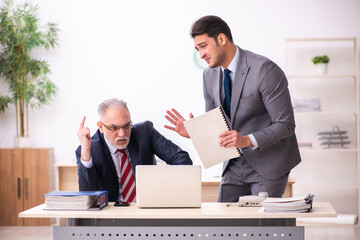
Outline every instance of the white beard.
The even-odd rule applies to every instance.
[[[129,143],[129,138],[125,137],[125,138],[116,139],[114,144],[113,146],[117,149],[123,149],[127,148],[127,146]],[[119,144],[117,144],[118,139],[119,140],[126,140],[126,143],[121,145]]]

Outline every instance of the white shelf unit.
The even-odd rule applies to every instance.
[[[338,213],[360,215],[360,171],[359,148],[359,100],[357,42],[357,38],[326,38],[294,39],[286,39],[285,44],[286,63],[285,70],[289,83],[290,92],[292,99],[319,99],[321,107],[320,111],[297,112],[295,108],[296,131],[298,142],[312,143],[312,147],[300,147],[302,162],[290,173],[295,180],[293,188],[294,195],[302,195],[310,192],[315,194],[315,201],[330,201]],[[332,131],[335,125],[343,131],[347,131],[349,144],[344,148],[325,148],[319,139],[318,132]],[[311,60],[314,56],[327,55],[330,60],[328,66],[328,73],[324,75],[318,75]]]

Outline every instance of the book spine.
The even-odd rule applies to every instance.
[[[108,205],[108,194],[107,192],[102,194],[99,196],[99,209],[101,209],[106,206]]]
[[[228,130],[230,130],[230,128],[227,121],[226,122],[226,118],[222,108],[220,107],[217,108],[219,109],[223,119]]]
[[[220,107],[218,107],[222,116],[223,119],[228,130],[230,130],[230,128],[227,121],[222,108]],[[239,157],[243,155],[242,154],[238,148],[236,148],[236,149],[238,153]]]

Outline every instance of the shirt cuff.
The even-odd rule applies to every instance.
[[[92,159],[91,157],[89,161],[83,161],[80,156],[81,162],[86,168],[91,168],[93,166]]]
[[[259,146],[254,136],[252,135],[254,134],[250,134],[247,136],[249,136],[251,141],[253,145],[251,148],[251,150],[254,150],[259,148]]]

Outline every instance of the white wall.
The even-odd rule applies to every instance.
[[[52,71],[51,78],[60,89],[54,102],[43,110],[30,112],[30,132],[33,147],[55,147],[55,161],[67,163],[74,161],[74,152],[79,143],[76,134],[82,116],[87,115],[86,125],[90,127],[92,133],[96,131],[97,113],[97,106],[103,99],[118,97],[127,101],[132,115],[133,122],[152,120],[158,130],[190,153],[196,164],[200,163],[191,142],[163,128],[167,122],[164,117],[166,109],[174,107],[186,116],[191,110],[196,116],[204,113],[204,103],[202,95],[202,71],[193,63],[194,44],[188,33],[192,22],[203,15],[214,14],[223,18],[231,28],[235,42],[241,47],[268,56],[285,69],[285,39],[297,37],[356,37],[360,40],[360,0],[225,0],[221,1],[205,0],[183,0],[179,1],[159,0],[155,1],[145,0],[122,1],[116,0],[30,0],[39,4],[39,15],[40,19],[57,23],[60,30],[58,47],[48,52],[42,51],[35,54],[49,61]],[[16,133],[14,106],[0,116],[0,148],[13,148],[13,138]],[[220,175],[221,165],[205,171],[205,175]],[[0,79],[0,91],[6,91],[6,84]]]

